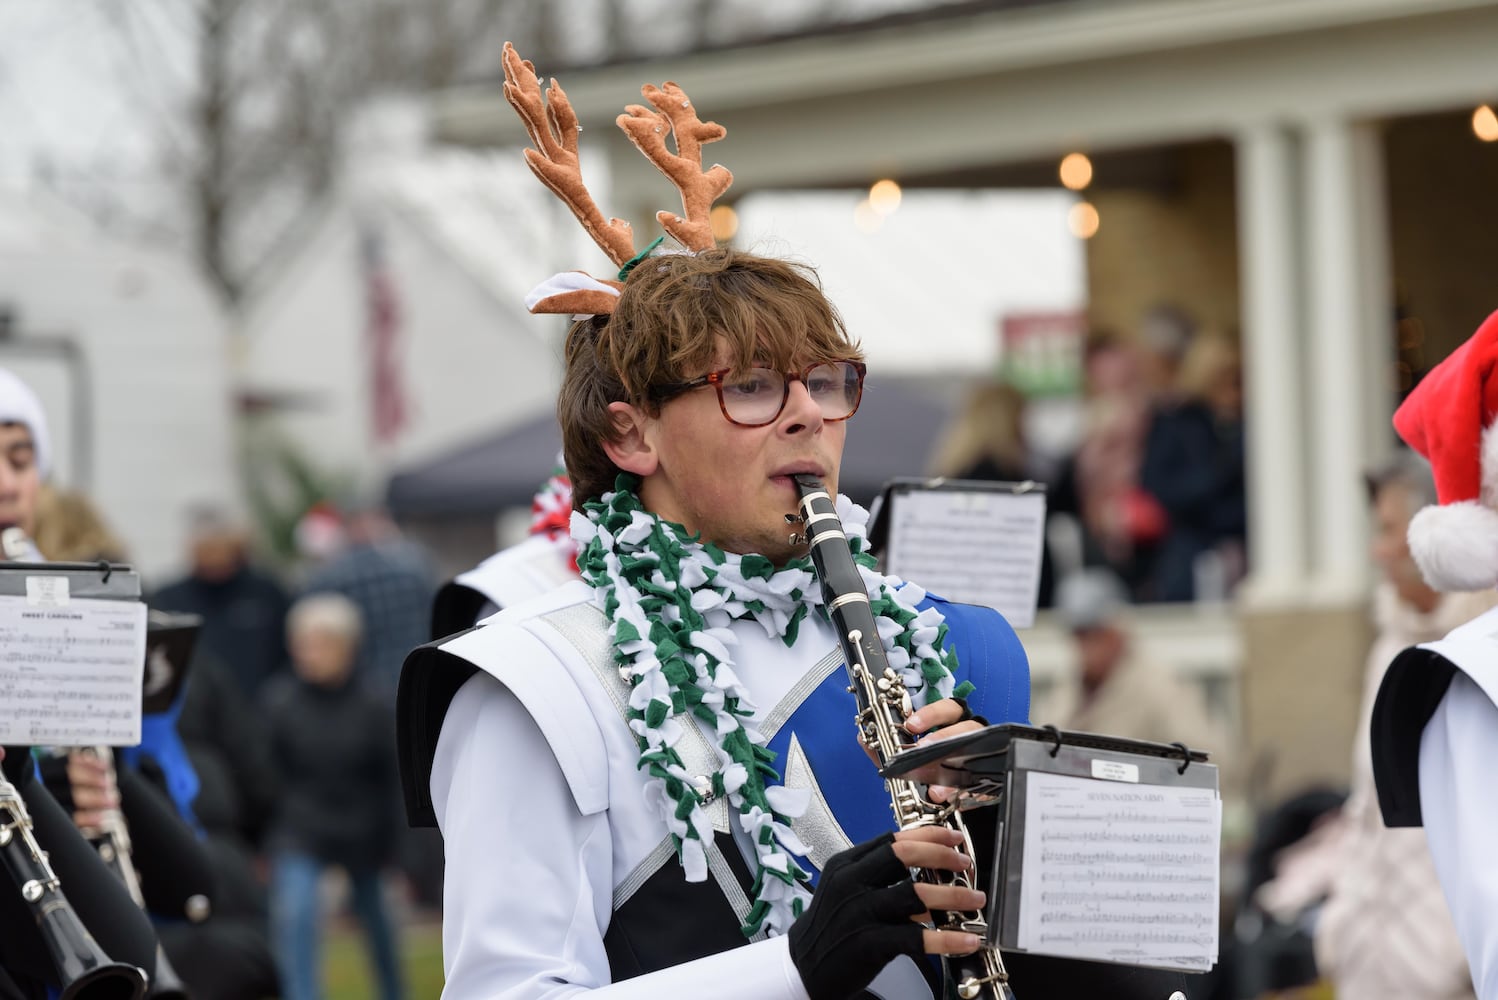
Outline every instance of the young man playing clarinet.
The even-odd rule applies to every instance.
[[[595,991],[608,997],[825,998],[942,996],[937,956],[972,955],[983,943],[979,934],[929,926],[931,911],[983,911],[986,895],[961,878],[915,883],[911,868],[966,877],[974,862],[949,824],[892,834],[889,793],[858,741],[842,653],[797,525],[797,475],[815,475],[835,497],[844,439],[863,392],[863,355],[808,269],[712,244],[707,209],[731,179],[722,166],[701,170],[700,144],[723,136],[673,84],[643,91],[656,110],[632,106],[619,125],[680,188],[686,216],[659,215],[685,253],[636,253],[627,224],[603,218],[578,179],[576,120],[555,84],[546,108],[534,69],[506,46],[506,91],[537,143],[527,159],[622,269],[618,281],[560,274],[532,294],[531,311],[581,315],[568,332],[558,411],[577,512],[572,520],[581,580],[507,609],[481,626],[412,654],[402,675],[399,734],[411,818],[441,826],[447,850],[444,927],[446,998],[555,998]],[[903,724],[912,739],[955,735],[991,722],[1027,720],[1028,661],[1010,626],[993,610],[947,603],[877,571],[863,554],[861,573],[887,658],[910,690],[914,711]],[[864,551],[866,513],[839,497],[836,510],[854,553]],[[974,996],[1009,997],[1007,984],[990,981]]]

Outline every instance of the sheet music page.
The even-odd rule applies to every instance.
[[[884,562],[888,573],[913,581],[947,600],[991,607],[1001,612],[1014,628],[1024,628],[1033,624],[1039,587],[1041,552],[1045,520],[1045,495],[1040,492],[1018,494],[995,490],[916,489],[894,493],[890,499],[890,527]]]
[[[0,743],[37,745],[136,745],[141,739],[141,695],[145,653],[147,607],[139,601],[39,597],[0,596]]]
[[[1106,781],[1030,770],[1027,785],[1018,945],[1041,954],[1205,971],[1215,964],[1218,948],[1219,853],[1221,818],[1220,800],[1212,789]]]

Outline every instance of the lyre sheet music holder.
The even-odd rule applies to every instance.
[[[881,771],[887,778],[937,765],[935,782],[963,789],[966,795],[997,799],[999,833],[989,889],[989,935],[999,947],[1045,955],[1205,973],[1217,962],[1221,810],[1217,769],[1201,750],[1102,735],[1005,723],[901,753]]]
[[[140,743],[147,615],[138,574],[128,565],[106,563],[46,563],[0,562],[0,743],[28,745],[97,745],[128,746]]]
[[[145,668],[142,686],[142,708],[144,714],[151,715],[167,711],[177,700],[185,683],[192,656],[204,619],[198,614],[165,611],[153,608],[148,611],[147,626]]]
[[[888,482],[870,508],[870,546],[878,554],[885,572],[914,582],[946,600],[996,608],[1014,628],[1026,628],[1034,623],[1039,586],[1046,513],[1045,485],[1033,481],[1011,482],[901,477]]]

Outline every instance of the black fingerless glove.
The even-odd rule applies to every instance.
[[[792,925],[788,934],[790,955],[811,1000],[843,1000],[862,991],[890,961],[903,954],[917,959],[924,953],[923,927],[909,918],[927,909],[917,894],[909,870],[893,852],[893,834],[886,834],[833,855],[822,871],[819,884],[806,911]]]
[[[990,725],[989,721],[983,716],[974,713],[966,698],[954,697],[950,699],[961,707],[962,712],[957,722],[973,720],[986,727]]]

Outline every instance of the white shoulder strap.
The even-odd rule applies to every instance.
[[[599,683],[608,694],[621,719],[627,723],[630,688],[615,666],[609,637],[607,620],[599,609],[590,604],[576,604],[545,615],[540,618],[571,644],[593,671]],[[694,724],[688,722],[682,726],[684,733],[676,748],[688,772],[694,775],[709,776],[718,768],[718,754]],[[718,799],[708,804],[708,812],[715,830],[726,833],[729,829],[726,800]]]

